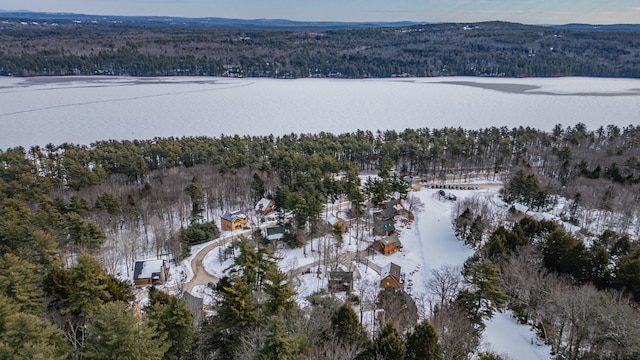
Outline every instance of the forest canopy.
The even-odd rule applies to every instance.
[[[287,30],[236,30],[151,24],[146,21],[119,23],[64,22],[53,24],[30,25],[11,19],[0,24],[0,75],[18,76],[69,75],[168,76],[211,76],[297,78],[307,77],[374,78],[405,76],[420,77],[449,76],[538,77],[579,76],[640,78],[640,43],[636,32],[562,29],[502,22],[463,24],[450,23],[356,29],[295,31]]]
[[[79,358],[98,359],[113,346],[131,351],[120,355],[129,358],[228,358],[242,354],[268,359],[286,352],[288,358],[314,358],[332,349],[343,356],[418,358],[443,354],[452,359],[475,351],[485,320],[508,306],[524,321],[529,321],[558,354],[574,359],[589,355],[632,359],[640,350],[637,333],[637,305],[640,300],[638,195],[640,184],[640,126],[609,126],[589,130],[581,123],[547,132],[528,127],[471,129],[453,128],[364,131],[342,134],[321,133],[255,137],[241,136],[166,138],[129,141],[100,141],[88,146],[68,144],[0,150],[0,352],[11,357]],[[429,318],[417,321],[418,306],[405,292],[378,293],[381,306],[391,309],[401,303],[415,316],[392,317],[370,338],[351,308],[326,294],[314,294],[305,310],[296,303],[286,275],[276,266],[273,251],[261,237],[237,239],[222,256],[233,256],[234,263],[216,287],[218,314],[193,325],[193,316],[183,300],[152,289],[144,312],[132,305],[132,285],[123,269],[141,254],[154,253],[180,259],[190,245],[217,237],[220,233],[213,219],[227,208],[252,208],[263,196],[274,200],[279,218],[289,215],[287,246],[302,246],[323,231],[319,221],[324,205],[345,197],[355,219],[383,199],[410,199],[403,176],[416,176],[432,183],[480,178],[504,182],[502,200],[541,211],[560,199],[568,203],[561,219],[581,229],[570,234],[554,223],[523,217],[515,207],[505,219],[494,219],[481,205],[461,201],[453,223],[458,238],[477,250],[461,271],[441,269],[438,277],[456,290],[440,292],[441,300]],[[466,336],[463,344],[446,334],[452,328]],[[563,315],[582,309],[590,316],[567,318]],[[565,301],[575,292],[579,292],[584,302]],[[376,174],[376,180],[360,181],[360,174]],[[596,221],[607,226],[596,233],[590,225]],[[621,325],[614,339],[610,324]],[[330,235],[338,240],[342,232],[333,228]]]

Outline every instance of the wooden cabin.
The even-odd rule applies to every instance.
[[[374,224],[373,235],[376,236],[380,236],[384,237],[393,235],[398,233],[397,232],[394,223],[392,220],[386,220],[382,221],[375,221]]]
[[[393,233],[393,235],[385,237],[379,240],[375,240],[373,244],[374,249],[383,254],[386,255],[393,253],[402,249],[402,245],[397,235]]]
[[[256,204],[255,209],[256,213],[265,215],[275,211],[275,204],[273,200],[263,198]]]
[[[237,229],[241,229],[247,226],[248,222],[248,218],[244,212],[239,210],[231,212],[227,211],[221,215],[221,229],[224,231],[232,231]]]
[[[348,231],[348,227],[347,222],[343,219],[339,217],[331,215],[329,215],[326,219],[328,224],[331,228],[330,231],[332,231],[334,227],[339,226],[342,232],[342,233],[346,233]]]
[[[134,272],[133,274],[134,286],[155,285],[162,284],[169,278],[169,269],[166,260],[143,260],[141,261],[136,261],[134,265]]]
[[[403,282],[401,272],[401,267],[398,265],[391,262],[383,267],[381,271],[380,286],[381,288],[390,287],[395,289],[403,287]]]

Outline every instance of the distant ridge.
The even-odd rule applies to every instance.
[[[298,21],[283,19],[237,19],[212,17],[196,18],[153,16],[131,16],[97,15],[66,13],[49,13],[25,11],[8,11],[0,10],[0,19],[9,19],[27,21],[70,22],[109,23],[126,23],[135,24],[144,23],[148,25],[173,25],[177,27],[185,26],[207,28],[236,29],[291,30],[308,30],[312,29],[321,30],[384,27],[395,27],[410,26],[424,23],[406,21],[392,22],[350,22],[328,21]]]
[[[587,24],[575,23],[570,24],[560,25],[547,25],[550,27],[559,29],[570,30],[576,30],[599,31],[612,31],[635,32],[640,32],[640,24],[623,24],[601,25]]]

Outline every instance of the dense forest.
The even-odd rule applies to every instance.
[[[640,355],[640,259],[638,206],[640,193],[640,126],[588,128],[578,124],[545,132],[531,128],[415,129],[339,134],[323,133],[257,137],[239,136],[167,138],[130,141],[100,141],[88,146],[69,144],[0,150],[0,355],[10,359],[234,359],[464,359],[476,352],[485,321],[500,309],[511,308],[523,323],[530,324],[561,359],[634,359]],[[561,220],[574,226],[572,232],[555,222],[532,218],[513,208],[503,216],[476,199],[458,202],[453,226],[459,239],[477,250],[462,269],[436,269],[431,287],[438,301],[429,305],[401,291],[382,290],[376,296],[376,306],[386,310],[386,321],[372,334],[362,326],[352,306],[360,302],[356,292],[344,302],[324,291],[310,296],[305,307],[294,301],[289,276],[277,267],[273,248],[253,239],[239,238],[229,248],[235,259],[229,274],[217,283],[212,315],[196,320],[183,299],[151,288],[148,303],[132,307],[132,286],[120,269],[144,253],[169,254],[176,260],[188,255],[190,245],[211,239],[220,232],[213,221],[228,208],[251,208],[260,197],[273,198],[281,213],[291,213],[288,247],[300,247],[325,233],[320,224],[323,205],[348,198],[354,223],[366,222],[365,210],[390,197],[411,198],[399,178],[405,175],[417,176],[433,184],[480,178],[504,181],[503,200],[542,210],[563,199],[568,204]],[[377,178],[361,183],[358,174],[378,174]],[[479,353],[480,359],[500,359],[497,354]]]
[[[33,22],[27,19],[8,19],[0,23],[0,75],[25,76],[54,75],[96,75],[165,76],[169,75],[271,77],[277,78],[330,77],[353,78],[407,76],[491,76],[514,77],[555,77],[559,76],[640,77],[640,42],[637,32],[617,31],[574,30],[500,22],[465,24],[452,23],[328,30],[247,30],[215,29],[192,26],[161,25],[143,20],[136,22]]]

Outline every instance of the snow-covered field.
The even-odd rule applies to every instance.
[[[369,130],[387,129],[461,127],[472,129],[493,126],[530,126],[549,131],[555,124],[570,125],[581,122],[591,129],[613,123],[620,126],[637,124],[640,118],[640,79],[565,78],[543,78],[509,79],[452,77],[448,78],[373,79],[355,80],[315,79],[280,80],[274,79],[187,78],[130,78],[108,77],[18,78],[0,77],[0,149],[16,146],[24,146],[69,143],[89,144],[98,140],[149,139],[154,137],[185,136],[256,135],[329,132],[336,133],[351,132],[358,129]]]
[[[403,247],[402,251],[386,256],[378,254],[369,257],[370,268],[362,264],[353,263],[359,276],[355,276],[354,292],[365,302],[371,302],[378,290],[380,275],[374,271],[374,267],[382,267],[390,262],[398,264],[405,275],[405,289],[415,297],[424,297],[427,293],[426,285],[430,278],[432,270],[447,266],[461,266],[466,259],[474,252],[455,237],[452,227],[452,214],[455,203],[433,196],[435,190],[426,188],[414,193],[424,204],[424,208],[410,225],[402,225],[396,222]],[[497,313],[493,319],[487,322],[483,337],[481,349],[498,353],[506,359],[530,360],[551,359],[550,348],[542,343],[528,327],[517,323],[508,313]],[[321,253],[326,247],[325,240],[315,239],[313,249],[307,244],[305,255],[302,249],[279,250],[278,255],[281,259],[279,263],[283,271],[289,271],[311,264],[311,271],[297,276],[294,284],[298,301],[304,305],[304,297],[327,286],[327,279],[323,269]],[[224,275],[224,270],[232,264],[232,260],[220,261],[218,249],[214,249],[204,258],[203,265],[207,272],[219,276]],[[470,196],[481,196],[496,197],[497,187],[490,190],[449,190],[460,200]],[[360,244],[349,234],[345,234],[344,242],[339,252],[353,252],[366,247],[365,243]],[[371,315],[366,313],[364,325],[371,328]],[[204,295],[208,292],[200,291],[199,296]]]

